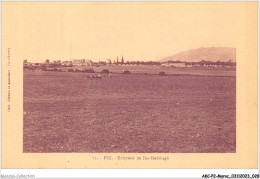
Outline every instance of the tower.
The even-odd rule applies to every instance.
[[[124,64],[124,59],[122,55],[122,58],[121,63]]]

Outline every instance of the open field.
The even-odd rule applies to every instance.
[[[113,74],[111,79],[104,75],[101,80],[87,79],[88,74],[84,73],[29,71],[24,71],[24,125],[23,148],[24,152],[74,152],[99,153],[103,152],[110,153],[173,153],[236,152],[236,84],[235,71],[226,71],[219,73],[226,75],[214,76],[202,76],[188,75],[170,76],[148,75],[131,75]]]
[[[137,66],[131,65],[115,65],[111,66],[98,66],[100,67],[87,66],[71,67],[59,68],[65,71],[70,68],[83,70],[81,69],[92,69],[96,72],[100,72],[104,69],[108,69],[110,72],[115,73],[121,73],[126,70],[128,70],[132,73],[139,74],[145,74],[143,73],[150,74],[157,74],[162,71],[163,71],[167,74],[171,75],[172,74],[178,74],[197,75],[218,76],[231,76],[235,77],[236,75],[236,69],[234,68],[220,67],[184,67],[180,68],[174,67],[152,66],[148,66],[136,65]]]

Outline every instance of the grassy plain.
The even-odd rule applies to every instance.
[[[170,75],[166,76],[152,75],[134,75],[112,74],[112,79],[103,74],[102,79],[87,79],[87,73],[66,72],[24,71],[24,105],[23,148],[24,152],[49,152],[122,153],[177,153],[236,152],[236,84],[235,71],[229,70],[208,70],[209,72],[204,70],[174,68],[181,74],[198,74],[196,75]],[[155,73],[168,70],[159,69],[150,73]]]

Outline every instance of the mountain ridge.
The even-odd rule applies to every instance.
[[[232,62],[236,62],[236,48],[228,47],[201,47],[203,48],[193,49],[188,50],[166,57],[165,57],[159,60],[161,62],[173,61],[180,60],[178,61],[193,62],[198,62],[202,60],[208,61],[212,61],[214,62],[219,61],[223,61],[225,62],[231,60]]]

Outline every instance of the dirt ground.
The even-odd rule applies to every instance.
[[[87,79],[87,73],[51,72],[36,71],[32,72],[24,71],[24,123],[23,148],[24,152],[46,153],[50,152],[121,153],[219,153],[236,152],[236,78],[231,75],[230,77],[181,75],[177,76],[142,75],[134,75],[112,74],[112,79],[105,75],[101,79]]]

